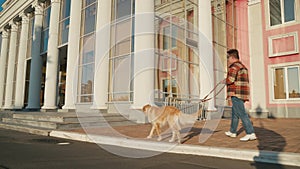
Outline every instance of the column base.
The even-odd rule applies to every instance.
[[[73,105],[65,105],[61,108],[64,110],[75,110],[77,108]]]
[[[250,109],[249,111],[249,115],[252,117],[257,118],[269,118],[269,110],[265,109]]]
[[[48,106],[44,105],[41,109],[43,111],[50,111],[57,110],[57,106]]]
[[[14,106],[14,109],[17,110],[21,110],[25,107],[23,106]]]
[[[5,110],[11,110],[15,108],[11,105],[12,106],[10,106],[5,105],[1,108]]]
[[[101,106],[97,105],[93,105],[89,108],[93,109],[106,110],[108,109],[108,106],[106,105],[101,105],[103,106],[99,105]]]

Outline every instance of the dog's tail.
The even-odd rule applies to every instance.
[[[187,124],[191,124],[195,123],[195,122],[198,118],[200,115],[202,111],[202,109],[201,109],[196,112],[192,114],[186,114],[181,112],[179,118],[180,125],[181,124],[183,125]]]

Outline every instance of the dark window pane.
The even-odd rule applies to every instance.
[[[282,23],[281,16],[281,5],[280,0],[271,0],[269,1],[270,11],[270,18],[271,26],[280,24]]]
[[[122,18],[120,17],[130,16],[131,14],[131,0],[117,0],[117,13],[116,15],[117,19]]]
[[[284,0],[284,10],[285,22],[291,21],[295,20],[295,1],[293,0]]]

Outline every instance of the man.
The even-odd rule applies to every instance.
[[[249,86],[248,71],[246,67],[240,62],[238,50],[234,49],[227,50],[227,59],[229,67],[226,80],[227,90],[227,98],[231,99],[232,103],[232,114],[230,131],[225,132],[226,135],[230,137],[236,137],[237,129],[240,118],[241,120],[246,132],[246,136],[242,137],[239,141],[244,141],[255,140],[256,136],[254,132],[254,129],[247,113],[244,106],[244,102],[249,100],[249,92],[250,94]]]

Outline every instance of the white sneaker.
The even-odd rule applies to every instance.
[[[248,134],[240,139],[240,141],[250,141],[248,140],[252,141],[250,140],[256,140],[257,138],[255,134],[256,133],[251,133],[253,134]]]
[[[225,132],[225,136],[226,134],[227,136],[235,138],[237,136],[236,133],[232,133],[229,131]]]

